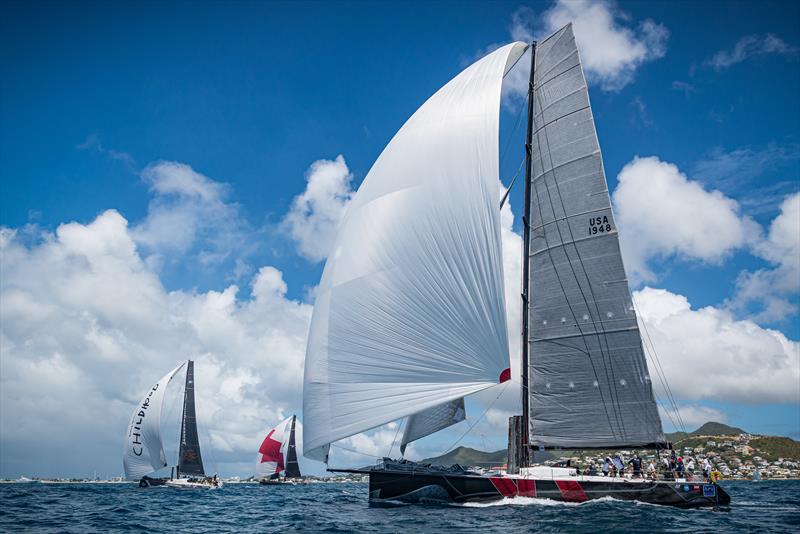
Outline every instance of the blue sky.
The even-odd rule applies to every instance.
[[[24,262],[6,265],[2,291],[31,296],[24,306],[5,293],[3,404],[31,411],[31,424],[46,425],[55,412],[41,412],[9,387],[10,377],[45,368],[98,382],[93,390],[116,400],[112,412],[125,414],[112,431],[123,432],[128,409],[144,384],[161,376],[177,358],[208,355],[218,365],[216,379],[233,381],[240,397],[270,386],[252,377],[261,351],[291,347],[287,371],[294,381],[301,361],[303,329],[323,263],[304,253],[286,217],[306,189],[313,163],[342,155],[333,212],[343,206],[389,139],[426,98],[494,44],[509,42],[516,30],[542,36],[554,14],[587,13],[585,4],[491,2],[6,3],[0,20],[0,226],[14,231]],[[728,314],[718,328],[743,328],[749,320],[760,336],[777,331],[789,344],[789,368],[797,369],[800,301],[791,257],[796,249],[782,245],[777,253],[768,230],[800,183],[800,6],[786,2],[598,3],[612,23],[595,41],[581,43],[603,52],[604,38],[622,35],[647,48],[639,59],[600,57],[611,62],[606,78],[589,73],[591,95],[610,191],[618,191],[620,173],[639,156],[674,165],[697,188],[698,205],[731,213],[744,235],[728,236],[725,228],[693,228],[705,242],[663,241],[637,223],[635,209],[614,201],[629,214],[629,243],[651,243],[637,252],[649,274],[634,283],[686,297],[694,310]],[[224,304],[242,312],[255,299],[256,278],[281,302],[262,312],[266,324],[253,330],[278,333],[254,340],[253,354],[227,369],[220,339],[183,343],[176,333],[162,334],[176,342],[151,343],[152,332],[121,321],[115,313],[31,289],[37,283],[17,272],[35,272],[62,224],[88,225],[111,208],[125,219],[108,221],[109,234],[122,231],[135,246],[134,260],[142,264],[126,270],[175,308],[234,299]],[[751,396],[687,395],[680,403],[753,431],[800,437],[800,410],[793,392],[759,400],[757,390]],[[241,429],[225,428],[220,414],[211,438],[222,452],[222,462],[243,473],[250,457],[245,442],[212,437],[250,432],[300,408],[296,383],[285,392],[261,393],[245,411],[251,419]],[[64,324],[78,315],[115,343],[101,368],[118,376],[129,373],[133,350],[149,356],[123,392],[109,392],[75,339],[90,330],[52,334],[53,340],[22,351],[25,341],[48,332],[48,321]],[[79,466],[42,465],[3,411],[1,474],[80,472]],[[789,281],[769,293],[778,313],[764,313],[768,302],[745,296],[744,278],[761,271],[772,281],[783,272]],[[114,473],[119,445],[110,437],[98,440],[99,463]],[[637,188],[643,165],[629,166],[630,201],[646,205]],[[512,97],[504,103],[501,120],[505,140],[520,102]],[[500,174],[507,183],[522,153],[513,146]],[[677,196],[694,191],[660,165]],[[270,313],[297,314],[298,324],[274,326]],[[176,186],[176,175],[200,187],[204,194],[193,196]],[[671,220],[662,231],[679,234],[692,220]],[[44,319],[26,315],[35,303],[54,311]],[[429,443],[432,452],[462,431],[455,431]],[[521,206],[522,186],[511,191],[511,207]],[[189,224],[191,232],[177,236],[171,224]],[[82,420],[72,426],[100,433]],[[648,34],[646,20],[663,31]],[[67,399],[78,390],[53,391]]]

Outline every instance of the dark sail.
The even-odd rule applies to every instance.
[[[179,456],[179,475],[205,476],[200,449],[195,408],[194,383],[194,362],[190,360],[187,365],[186,381],[181,432],[181,438]]]
[[[630,446],[657,446],[665,443],[619,245],[586,85],[571,25],[566,26],[536,46],[533,99],[532,164],[530,180],[528,281],[528,367],[529,435],[532,448],[596,448]]]
[[[297,457],[295,439],[295,430],[296,416],[293,416],[288,444],[286,452],[285,477],[290,478],[301,478]]]

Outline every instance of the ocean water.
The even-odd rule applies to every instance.
[[[175,490],[167,488],[140,489],[134,484],[0,484],[0,532],[116,532],[139,531],[196,532],[375,532],[379,533],[478,532],[482,533],[543,532],[746,532],[751,531],[800,532],[800,481],[728,481],[723,484],[734,500],[730,511],[684,510],[612,500],[595,501],[579,504],[566,504],[543,500],[518,498],[487,505],[443,506],[409,506],[394,508],[368,508],[366,484],[315,484],[291,486],[262,486],[250,484],[229,484],[218,490]]]

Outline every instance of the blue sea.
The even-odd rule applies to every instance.
[[[408,506],[396,508],[370,508],[367,504],[367,485],[354,483],[265,486],[250,484],[229,484],[218,490],[175,490],[167,488],[140,489],[135,484],[0,484],[0,532],[101,532],[146,531],[192,532],[364,532],[421,534],[431,532],[588,532],[745,532],[749,531],[800,532],[800,481],[729,481],[723,484],[732,497],[733,505],[729,511],[683,510],[626,502],[605,500],[576,504],[521,498],[490,505],[443,506]]]

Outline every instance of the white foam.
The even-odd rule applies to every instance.
[[[532,505],[547,506],[578,506],[596,503],[615,501],[617,499],[607,496],[596,499],[589,500],[582,502],[568,502],[551,499],[515,496],[511,498],[504,498],[500,500],[488,502],[471,502],[460,504],[459,506],[479,508],[497,506],[528,506]]]

